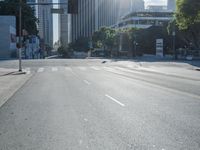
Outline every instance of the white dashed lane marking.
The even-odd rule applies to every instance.
[[[99,71],[100,69],[94,66],[90,67],[94,70]]]
[[[39,73],[44,72],[44,68],[39,68],[37,72]]]
[[[115,102],[120,105],[120,106],[125,107],[125,104],[122,103],[114,98],[107,94],[105,96],[111,100]]]
[[[88,81],[86,80],[82,80],[88,85],[92,84]]]
[[[56,67],[52,67],[52,72],[54,72],[58,71],[58,68]]]

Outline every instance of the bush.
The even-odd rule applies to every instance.
[[[58,52],[61,56],[62,55],[63,58],[69,58],[70,57],[68,52],[68,48],[67,48],[63,46],[62,46],[58,48]]]

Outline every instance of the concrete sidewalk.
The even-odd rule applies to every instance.
[[[12,69],[4,68],[0,68],[0,76],[4,76],[14,73],[18,72],[17,71],[16,69]]]
[[[23,86],[23,85],[31,76],[32,75],[28,75],[23,73],[19,73],[16,69],[12,69],[0,68],[0,107],[11,97],[12,97],[13,93],[14,95],[15,93],[19,88]]]

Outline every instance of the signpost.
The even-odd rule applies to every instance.
[[[19,72],[22,72],[22,0],[20,0],[19,9],[19,45],[18,49],[19,53]]]
[[[163,50],[163,39],[156,39],[156,56],[158,56],[162,58],[164,57]]]
[[[19,5],[19,44],[17,45],[19,56],[19,72],[22,72],[22,4],[23,4],[22,0],[20,0]],[[67,5],[69,3],[29,3],[29,5],[63,5],[63,4]],[[63,14],[64,12],[64,10],[62,9],[53,9],[51,10],[53,14],[54,13]]]

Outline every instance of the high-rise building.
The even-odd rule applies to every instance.
[[[175,11],[176,7],[176,0],[168,0],[167,3],[167,7],[168,11]]]
[[[122,0],[118,3],[120,3],[120,9],[119,7],[120,15],[121,16],[123,16],[130,13],[131,12],[139,12],[144,11],[145,7],[145,5],[144,0],[123,0],[122,2]]]
[[[38,25],[39,35],[41,39],[42,39],[44,43],[52,47],[53,47],[53,17],[51,11],[51,9],[54,7],[51,5],[39,5],[38,8],[38,17],[39,21]],[[38,3],[52,3],[52,0],[38,0]]]
[[[71,41],[70,34],[71,29],[69,28],[71,27],[70,22],[71,22],[70,18],[70,14],[68,14],[68,0],[60,0],[60,3],[62,3],[62,5],[60,5],[60,8],[64,10],[64,13],[59,15],[59,38],[62,45],[63,46],[67,46],[67,44]]]
[[[110,26],[114,24],[118,21],[119,15],[119,0],[78,0],[78,13],[72,14],[71,18],[72,20],[72,41],[73,41],[81,37],[91,37],[91,35],[101,27],[104,26]]]
[[[134,12],[139,12],[144,11],[145,7],[145,5],[144,0],[131,0],[131,11]]]

